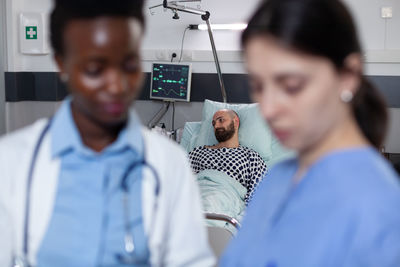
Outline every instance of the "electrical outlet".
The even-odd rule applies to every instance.
[[[156,50],[155,54],[155,58],[158,60],[167,60],[167,51],[163,50]]]
[[[393,14],[393,12],[392,7],[382,7],[381,10],[381,17],[386,19],[387,18],[392,18]]]
[[[171,61],[172,58],[173,62],[175,62],[179,60],[180,51],[174,50],[167,50],[166,52],[167,56],[167,60]],[[173,57],[174,52],[176,55],[176,57]]]
[[[181,51],[179,50],[167,49],[165,50],[156,50],[154,55],[156,60],[163,61],[171,61],[171,59],[173,59],[172,61],[174,62],[178,62],[180,58],[180,55]],[[192,61],[193,55],[192,56],[192,51],[188,50],[184,50],[182,53],[181,61]],[[176,55],[176,57],[172,57],[173,53],[177,54]]]
[[[363,62],[367,62],[368,58],[366,53],[362,53],[361,57],[362,57]]]
[[[183,61],[187,62],[192,61],[193,58],[192,51],[188,50],[184,50],[182,56],[182,61]]]

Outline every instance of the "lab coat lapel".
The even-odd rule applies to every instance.
[[[28,256],[31,262],[35,264],[36,262],[36,256],[47,229],[54,206],[59,174],[60,164],[60,158],[51,158],[51,135],[49,131],[45,137],[39,152],[33,176],[30,206],[31,212],[30,211],[29,240],[29,244],[30,252]]]

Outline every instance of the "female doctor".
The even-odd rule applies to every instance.
[[[242,227],[236,238],[230,245],[222,259],[222,266],[283,267],[296,266],[319,267],[365,267],[370,266],[391,267],[400,266],[400,189],[398,177],[390,166],[376,150],[383,142],[386,126],[386,109],[376,89],[369,85],[362,75],[362,56],[353,21],[345,6],[338,0],[268,0],[263,2],[250,21],[242,37],[248,69],[251,78],[253,98],[259,103],[263,116],[282,144],[298,151],[298,157],[281,163],[272,169],[258,189],[243,221]]]
[[[169,141],[142,128],[135,113],[129,113],[129,108],[141,88],[142,76],[139,51],[144,28],[142,9],[143,1],[57,0],[51,15],[51,42],[61,77],[69,89],[70,95],[51,119],[43,119],[28,127],[2,138],[0,142],[0,266],[151,266],[212,266],[214,260],[208,246],[197,188],[184,153]]]

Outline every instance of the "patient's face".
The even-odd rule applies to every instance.
[[[214,114],[212,124],[214,128],[214,130],[215,136],[218,142],[224,142],[230,139],[234,136],[236,130],[235,129],[234,121],[227,112],[223,111],[219,111]]]
[[[235,133],[234,123],[233,120],[232,121],[227,127],[227,128],[220,127],[215,129],[215,136],[218,142],[223,142],[227,141],[233,137]]]
[[[260,103],[260,108],[263,116],[280,142],[287,147],[301,152],[311,148],[321,142],[340,121],[339,114],[343,108],[339,95],[340,80],[339,75],[331,62],[327,59],[304,54],[282,47],[274,39],[265,37],[255,37],[248,42],[245,48],[245,52],[251,83],[251,94],[254,100]]]

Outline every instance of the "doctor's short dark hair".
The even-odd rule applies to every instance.
[[[339,72],[346,71],[345,60],[351,54],[355,53],[362,54],[361,47],[356,28],[349,10],[340,0],[263,0],[250,20],[246,29],[242,35],[242,45],[245,49],[247,44],[253,37],[271,37],[275,39],[284,47],[310,55],[323,57],[331,61]],[[383,144],[387,127],[387,114],[386,105],[380,92],[360,73],[360,86],[351,103],[353,114],[362,132],[372,145],[378,148]]]
[[[53,0],[54,7],[50,15],[50,41],[53,49],[56,55],[63,55],[64,51],[63,42],[63,35],[66,25],[71,21],[75,19],[89,19],[106,16],[113,17],[119,17],[134,18],[138,20],[144,29],[145,23],[143,9],[144,0]]]

